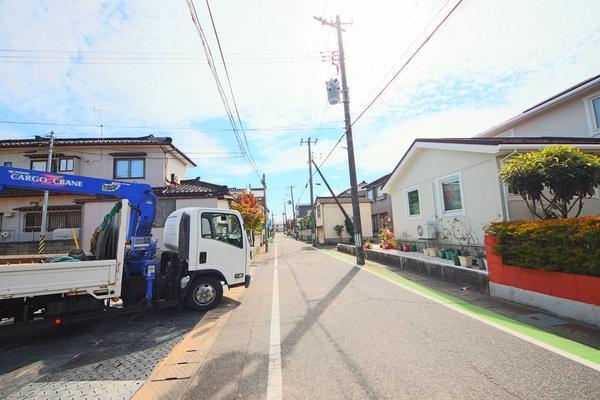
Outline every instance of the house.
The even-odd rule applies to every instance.
[[[396,236],[426,242],[431,240],[464,245],[483,245],[483,228],[491,222],[501,220],[533,219],[521,197],[510,194],[498,176],[500,167],[511,157],[518,153],[536,150],[555,144],[571,145],[584,151],[600,153],[600,76],[596,76],[577,85],[472,138],[452,139],[416,139],[394,169],[382,190],[391,196],[393,219]],[[581,215],[597,215],[600,211],[600,198],[595,197],[586,201]]]
[[[295,214],[295,218],[297,219],[301,219],[305,216],[310,214],[311,206],[310,204],[296,204]]]
[[[587,138],[600,136],[600,74],[570,88],[528,109],[514,117],[475,136],[477,137],[559,137],[578,137]]]
[[[197,165],[174,145],[171,138],[150,136],[140,137],[116,138],[54,138],[53,154],[51,170],[57,173],[80,175],[106,179],[147,183],[156,188],[160,188],[159,211],[163,206],[168,207],[168,200],[176,198],[181,200],[186,196],[179,192],[175,197],[173,189],[163,189],[177,184],[181,191],[186,187],[180,180],[185,174],[186,168]],[[92,195],[60,193],[50,192],[48,212],[48,239],[57,239],[57,233],[63,235],[72,229],[79,238],[79,243],[85,251],[89,251],[89,240],[93,231],[116,201]],[[3,242],[39,241],[43,198],[43,191],[8,188],[0,194],[0,228]],[[37,137],[33,139],[0,140],[0,159],[3,166],[42,170],[46,169],[49,139]],[[70,239],[70,235],[61,238]]]
[[[389,194],[383,192],[383,187],[391,174],[387,174],[365,185],[364,188],[367,197],[372,201],[371,206],[371,222],[373,230],[372,236],[376,237],[379,232],[386,227],[393,231],[392,216],[391,198]]]
[[[316,197],[315,202],[316,238],[318,244],[334,244],[340,242],[340,238],[335,229],[336,225],[345,226],[345,218],[339,207],[336,203],[334,197]],[[363,239],[368,239],[372,238],[373,232],[371,221],[371,200],[366,197],[359,197],[359,206]],[[353,214],[351,197],[345,196],[339,196],[338,199],[346,213],[352,218]],[[344,227],[342,231],[341,242],[350,243],[350,236]]]

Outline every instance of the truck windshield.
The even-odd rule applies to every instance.
[[[211,239],[221,241],[240,248],[244,247],[241,224],[237,216],[233,214],[210,212],[202,213],[201,224],[201,236],[205,239]]]

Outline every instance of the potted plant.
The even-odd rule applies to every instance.
[[[378,236],[380,240],[382,250],[383,249],[392,249],[395,247],[396,243],[396,239],[394,234],[390,229],[386,228],[382,229],[378,235]]]
[[[473,263],[473,257],[467,252],[466,252],[459,256],[458,256],[460,264],[460,266],[467,267],[471,267]]]

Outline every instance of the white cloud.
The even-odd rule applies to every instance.
[[[120,136],[153,134],[173,137],[175,145],[185,152],[198,153],[198,167],[189,173],[210,181],[242,186],[258,181],[257,174],[244,158],[215,159],[206,154],[240,151],[233,132],[206,130],[211,127],[228,128],[227,118],[213,78],[206,63],[203,48],[184,1],[159,0],[90,2],[26,0],[0,3],[0,49],[33,51],[0,53],[0,120],[53,122],[99,125],[99,114],[91,109],[101,108],[105,135]],[[486,0],[462,3],[447,22],[353,128],[359,178],[387,174],[416,137],[472,136],[577,83],[599,73],[600,27],[597,23],[600,3],[587,0],[532,0],[524,2]],[[441,0],[409,2],[342,0],[323,1],[234,0],[210,2],[238,107],[252,153],[261,171],[272,175],[275,187],[306,179],[306,148],[298,145],[301,138],[320,138],[314,152],[326,156],[343,131],[343,107],[327,105],[324,81],[335,76],[337,70],[328,62],[320,62],[321,53],[337,49],[335,30],[313,19],[313,15],[330,19],[339,14],[344,22],[353,21],[344,34],[352,115],[354,119],[407,59],[407,52],[430,20],[439,21],[454,3]],[[99,136],[99,127],[0,125],[3,137],[33,136],[54,129],[58,136]],[[322,168],[328,177],[340,176],[339,188],[345,188],[347,179],[347,153],[339,145]],[[224,90],[230,95],[205,3],[195,2],[204,31],[209,40]],[[326,125],[338,129],[305,131]],[[137,126],[129,130],[115,126]],[[198,128],[194,131],[173,128]],[[440,15],[434,16],[446,4]]]

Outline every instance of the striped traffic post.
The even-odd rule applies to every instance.
[[[45,252],[45,235],[43,234],[41,235],[40,236],[38,249],[38,253],[40,254],[44,254]]]

